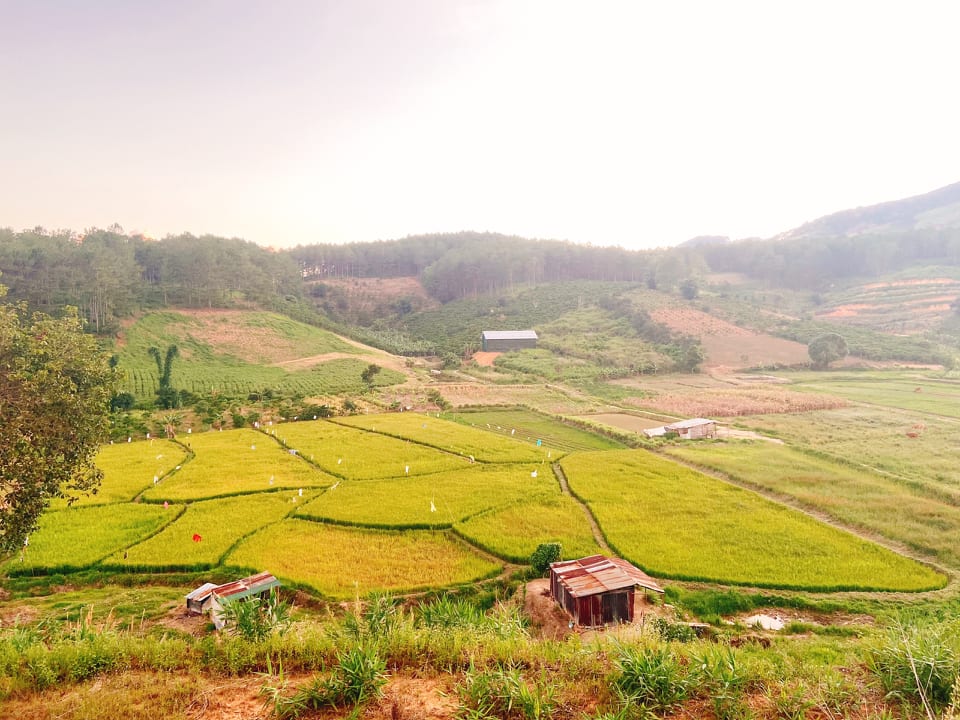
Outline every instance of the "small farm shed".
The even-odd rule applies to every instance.
[[[490,330],[481,332],[482,352],[500,352],[514,350],[536,348],[538,337],[535,331],[530,330],[500,331]]]
[[[212,590],[218,586],[213,583],[207,582],[186,595],[186,606],[187,610],[196,614],[202,614],[210,610],[212,599]]]
[[[264,572],[221,585],[206,583],[193,591],[186,596],[188,611],[200,614],[210,611],[211,617],[217,629],[222,629],[224,625],[221,613],[224,603],[251,597],[266,597],[272,588],[278,587],[282,584],[270,572]]]
[[[577,625],[590,627],[614,623],[633,621],[635,590],[637,586],[659,593],[664,592],[654,579],[625,560],[598,555],[574,560],[557,562],[550,565],[550,594],[567,612]]]
[[[676,422],[669,425],[646,429],[642,432],[648,437],[655,437],[662,436],[669,432],[677,433],[680,438],[685,439],[716,438],[716,422],[705,418],[695,418]]]

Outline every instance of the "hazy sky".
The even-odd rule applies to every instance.
[[[633,247],[673,245],[696,235],[769,236],[835,210],[914,195],[960,180],[960,99],[957,95],[959,2],[829,0],[825,2],[474,0],[206,1],[0,0],[0,226],[84,229],[114,223],[158,237],[183,231],[241,237],[266,245],[392,239],[411,234],[469,229]]]

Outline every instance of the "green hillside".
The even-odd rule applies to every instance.
[[[158,388],[159,375],[157,364],[147,350],[156,346],[163,355],[170,345],[178,347],[179,355],[173,362],[172,385],[198,395],[216,391],[238,397],[268,389],[285,394],[326,395],[361,391],[366,387],[360,375],[370,364],[382,359],[372,351],[366,352],[331,333],[274,313],[255,311],[180,311],[148,312],[123,331],[116,345],[119,367],[125,371],[125,390],[142,399],[150,399]],[[401,373],[385,368],[373,378],[373,385],[386,386],[405,380]]]

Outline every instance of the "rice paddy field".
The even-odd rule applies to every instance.
[[[569,496],[558,494],[538,501],[511,505],[476,515],[454,525],[455,532],[473,544],[499,557],[518,563],[526,563],[539,544],[546,542],[560,542],[563,558],[568,559],[590,556],[601,552],[582,507]]]
[[[805,507],[825,513],[849,526],[861,529],[909,548],[927,558],[954,568],[960,568],[960,508],[929,496],[920,488],[905,485],[902,481],[880,474],[812,455],[788,446],[756,441],[732,441],[703,444],[688,443],[666,449],[668,454],[699,466],[720,472],[737,481],[795,500]]]
[[[753,493],[648,452],[620,449],[616,442],[521,408],[458,412],[454,420],[410,412],[274,425],[269,433],[247,429],[192,434],[183,445],[161,439],[105,446],[97,459],[106,475],[101,493],[76,507],[48,512],[22,555],[6,559],[6,573],[39,574],[96,568],[106,572],[137,573],[269,570],[287,582],[336,599],[369,592],[451,587],[497,574],[505,563],[526,563],[540,542],[560,542],[565,559],[599,552],[587,508],[597,520],[607,542],[626,557],[661,578],[708,580],[720,583],[822,591],[844,589],[915,591],[940,587],[945,578],[921,564]],[[951,539],[960,527],[960,510],[941,504],[922,488],[903,497],[901,480],[881,474],[863,475],[850,466],[771,445],[745,444],[725,453],[719,443],[668,447],[682,459],[729,472],[735,480],[830,515],[838,523],[884,537],[954,568],[960,560]],[[891,502],[900,502],[898,521],[882,532],[878,518],[892,510]],[[566,494],[553,469],[558,460],[575,495]],[[804,467],[802,478],[787,472]]]
[[[190,436],[189,445],[196,456],[176,473],[152,486],[142,495],[145,501],[158,503],[196,500],[250,493],[265,492],[281,488],[304,488],[328,486],[335,482],[335,478],[310,465],[283,447],[271,437],[251,429],[241,429],[223,432],[212,431]]]
[[[29,543],[20,554],[9,559],[1,568],[8,574],[25,574],[39,571],[56,572],[81,569],[96,564],[104,558],[147,537],[178,516],[183,510],[182,506],[167,507],[130,503],[121,503],[52,511],[41,516],[38,530],[29,537]]]
[[[335,523],[390,528],[429,528],[450,527],[456,522],[492,508],[515,504],[525,505],[532,500],[559,494],[559,487],[549,466],[516,464],[484,466],[476,464],[471,469],[406,478],[358,483],[343,481],[297,511],[296,516]]]
[[[440,451],[434,448],[361,429],[324,421],[309,421],[282,425],[272,431],[279,440],[331,474],[344,478],[357,480],[416,475],[469,468],[469,459]]]
[[[347,599],[365,596],[374,591],[406,591],[473,582],[497,573],[502,566],[484,558],[446,533],[425,531],[389,532],[339,527],[293,519],[268,527],[243,542],[229,557],[229,565],[250,569],[269,567],[277,576],[294,579],[332,598]]]
[[[187,460],[189,453],[183,446],[165,439],[154,439],[147,442],[148,447],[145,451],[143,443],[121,443],[104,446],[98,454],[96,464],[103,472],[103,479],[96,493],[83,495],[74,500],[73,507],[130,501],[153,485],[153,478],[163,478]],[[68,505],[66,499],[57,499],[50,505],[54,508],[64,508]]]
[[[625,557],[655,576],[759,586],[817,590],[891,590],[916,591],[942,587],[948,578],[912,560],[752,493],[642,450],[574,454],[560,461],[572,491],[589,505],[611,546]]]
[[[488,409],[466,410],[444,413],[441,417],[467,426],[484,429],[512,438],[534,443],[539,439],[548,446],[566,451],[615,449],[622,448],[622,444],[613,439],[588,432],[566,424],[555,418],[523,408],[509,408],[505,409]]]
[[[125,550],[117,552],[104,560],[104,564],[127,570],[155,571],[160,570],[197,570],[211,568],[221,563],[227,554],[241,539],[267,525],[278,522],[294,510],[299,499],[298,492],[282,491],[190,503],[184,512],[155,535]]]
[[[478,462],[505,463],[537,462],[547,459],[556,459],[564,453],[558,448],[551,448],[541,437],[528,441],[514,437],[497,436],[483,429],[467,427],[455,422],[420,413],[396,413],[380,415],[368,415],[340,418],[335,421],[353,427],[357,427],[391,436],[409,440],[465,457],[472,457]]]

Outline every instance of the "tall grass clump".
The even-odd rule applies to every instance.
[[[458,689],[461,700],[459,717],[468,720],[522,718],[526,720],[538,720],[552,717],[557,704],[555,685],[544,675],[532,682],[525,680],[517,667],[496,667],[488,670],[469,669]]]
[[[613,680],[613,689],[625,707],[635,708],[641,711],[665,711],[678,705],[689,696],[691,681],[677,657],[666,647],[621,647],[619,654],[615,661],[616,673]]]
[[[960,686],[960,620],[955,619],[936,623],[908,626],[900,622],[892,626],[868,656],[868,666],[877,678],[887,696],[915,706],[921,705],[929,717],[959,703],[958,690]]]

